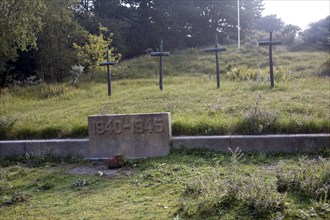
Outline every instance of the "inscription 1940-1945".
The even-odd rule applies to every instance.
[[[120,153],[131,158],[142,158],[168,155],[170,148],[171,133],[170,118],[170,113],[154,113],[150,114],[107,115],[91,116],[88,117],[89,137],[89,144],[90,158],[105,159],[113,158]]]
[[[164,131],[164,122],[162,118],[155,118],[151,119],[144,120],[140,119],[135,119],[131,120],[128,122],[123,123],[122,120],[110,119],[105,121],[103,120],[98,120],[93,122],[93,134],[96,135],[105,135],[120,134],[125,130],[126,132],[126,130],[134,134],[151,133],[149,134],[156,133],[163,133]]]

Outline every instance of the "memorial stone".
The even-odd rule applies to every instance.
[[[123,154],[125,157],[134,158],[140,158],[164,156],[169,154],[170,146],[171,134],[170,113],[156,113],[152,114],[105,115],[88,116],[88,123],[90,141],[89,143],[90,159],[109,159],[119,154]]]

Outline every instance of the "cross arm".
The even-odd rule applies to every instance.
[[[153,56],[170,56],[170,52],[151,52],[150,55]]]
[[[279,41],[261,41],[263,42],[259,42],[259,46],[263,46],[274,45],[279,45],[283,42]]]
[[[209,48],[204,50],[206,52],[217,52],[226,51],[226,48]]]
[[[117,62],[102,62],[98,65],[102,66],[106,66],[113,65]]]

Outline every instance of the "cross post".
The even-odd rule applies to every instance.
[[[101,61],[100,66],[107,66],[107,74],[108,90],[108,96],[111,96],[111,80],[110,69],[110,65],[114,65],[116,63],[114,62],[110,62],[109,59],[109,53],[107,49],[106,51],[106,62],[102,62]]]
[[[281,41],[274,41],[272,40],[272,36],[273,32],[270,32],[270,39],[269,41],[265,41],[259,42],[259,46],[269,46],[269,58],[270,74],[271,88],[274,88],[274,80],[273,67],[272,50],[272,46],[275,45],[280,45],[281,43]]]
[[[150,55],[153,56],[158,56],[160,57],[159,68],[159,86],[160,90],[163,90],[163,56],[170,56],[170,52],[163,52],[163,41],[161,38],[160,45],[160,51],[158,52],[151,52]]]
[[[215,40],[215,48],[210,48],[203,50],[206,52],[215,52],[216,58],[216,67],[217,83],[217,87],[219,90],[220,86],[220,71],[219,60],[218,62],[219,54],[217,53],[224,51],[226,51],[226,48],[224,48],[218,47],[218,35],[216,35]]]

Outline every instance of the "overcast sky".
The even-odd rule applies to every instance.
[[[286,24],[290,24],[297,25],[303,29],[307,27],[309,23],[318,21],[330,15],[330,0],[303,0],[305,1],[299,0],[264,0],[265,9],[262,14],[263,16],[273,14],[277,14],[277,17],[281,18]]]

